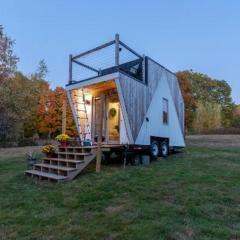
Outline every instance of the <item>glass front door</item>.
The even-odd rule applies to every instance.
[[[111,143],[118,143],[119,141],[119,122],[120,112],[119,100],[117,94],[110,96],[108,98],[107,114],[108,124],[108,142]]]
[[[102,141],[105,142],[106,140],[106,107],[105,108],[106,104],[105,97],[104,98],[103,104],[103,108],[102,110],[100,109],[100,96],[96,96],[95,98],[94,96],[94,111],[93,118],[94,116],[93,127],[93,132],[94,136],[93,137],[95,142],[97,142],[98,135],[99,129],[99,123],[100,111],[101,111],[102,111],[102,115],[103,119],[102,130]]]

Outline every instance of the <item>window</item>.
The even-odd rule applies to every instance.
[[[168,100],[164,98],[163,99],[163,122],[164,124],[168,124]]]

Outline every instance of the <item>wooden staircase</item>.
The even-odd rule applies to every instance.
[[[96,156],[96,146],[74,147],[70,146],[64,147],[59,146],[58,151],[50,158],[46,157],[42,159],[41,163],[34,164],[32,170],[25,171],[25,174],[34,177],[36,177],[41,180],[46,180],[54,182],[58,182],[69,181],[76,177],[83,169],[87,167],[90,163]]]

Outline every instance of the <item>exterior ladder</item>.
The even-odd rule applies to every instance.
[[[85,97],[84,90],[82,87],[80,90],[81,91],[81,95],[79,97],[76,89],[74,92],[75,103],[77,115],[77,121],[80,137],[81,145],[83,146],[88,145],[92,145],[91,137],[91,133],[89,121],[87,112],[86,101]]]

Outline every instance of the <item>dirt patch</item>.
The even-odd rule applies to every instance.
[[[240,135],[189,135],[191,136],[186,136],[187,145],[190,146],[197,146],[216,147],[240,147]]]

